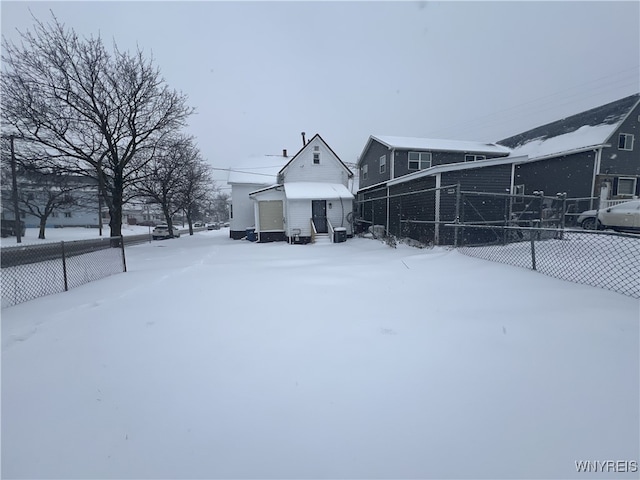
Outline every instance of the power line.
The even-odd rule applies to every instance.
[[[538,114],[553,111],[557,111],[559,107],[567,106],[575,104],[575,100],[582,100],[596,97],[610,91],[618,91],[623,88],[633,86],[636,90],[640,89],[638,74],[638,66],[628,68],[614,74],[607,75],[548,95],[543,96],[500,110],[495,111],[489,114],[483,115],[436,130],[436,132],[450,131],[468,126],[477,126],[481,123],[485,129],[509,122],[515,119],[521,118],[525,115]],[[594,85],[585,91],[578,91],[578,87]],[[536,106],[535,110],[525,108],[529,106]],[[598,85],[602,80],[607,80],[607,83]],[[561,97],[560,103],[556,98]],[[491,122],[487,125],[487,119]]]

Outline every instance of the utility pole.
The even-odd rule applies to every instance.
[[[17,239],[17,243],[21,243],[21,224],[19,208],[17,183],[16,168],[15,152],[14,147],[14,134],[9,136],[10,141],[11,159],[12,185],[12,192],[14,212],[14,227]]]

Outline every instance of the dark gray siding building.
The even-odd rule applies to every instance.
[[[509,148],[489,143],[403,137],[375,136],[371,135],[358,160],[358,166],[360,174],[360,188],[363,189],[429,168],[447,164],[471,162],[507,156],[510,152]]]
[[[547,195],[565,191],[569,197],[600,197],[604,200],[624,200],[640,195],[640,94],[636,94],[533,129],[496,142],[512,149],[512,155],[527,155],[530,159],[516,168],[515,185],[524,185],[524,193],[529,194],[536,190],[543,190]]]
[[[466,221],[489,221],[504,222],[508,213],[506,197],[475,196],[471,194],[465,194],[466,199],[461,199],[459,192],[487,192],[505,195],[510,193],[512,177],[515,164],[524,158],[508,157],[480,161],[443,164],[408,175],[362,190],[358,193],[359,219],[364,226],[373,225],[382,225],[388,234],[404,238],[411,238],[424,243],[447,244],[454,244],[454,230],[444,224],[455,222],[457,213],[464,214],[464,207],[460,208],[457,203],[462,206],[466,201],[469,207]]]

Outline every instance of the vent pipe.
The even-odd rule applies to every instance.
[[[287,157],[287,150],[285,149],[284,148],[282,152],[283,157]]]
[[[305,132],[301,132],[302,138],[302,142],[303,148],[306,144],[305,139]]]

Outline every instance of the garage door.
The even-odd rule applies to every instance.
[[[283,200],[274,200],[270,201],[259,201],[259,217],[260,231],[283,231]]]

